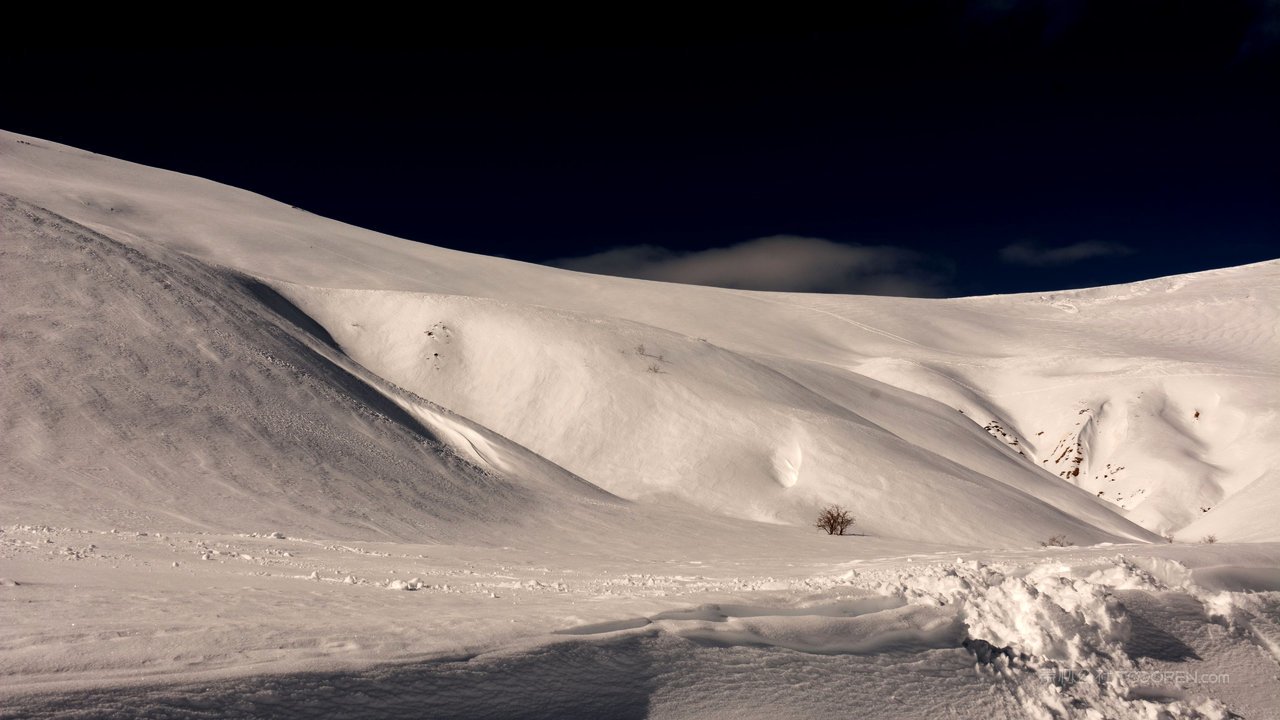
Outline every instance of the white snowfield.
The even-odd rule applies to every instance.
[[[248,192],[0,131],[0,677],[0,717],[1137,717],[1280,718],[1280,261],[1077,292],[938,300],[746,292],[588,275],[417,244],[334,222]],[[828,537],[810,526],[820,508],[834,502],[855,512],[854,536]]]

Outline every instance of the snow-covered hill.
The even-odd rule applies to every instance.
[[[673,498],[729,516],[803,525],[824,502],[854,506],[868,533],[979,545],[1024,544],[1059,533],[1080,541],[1146,536],[1117,514],[1157,531],[1216,529],[1222,537],[1276,538],[1264,501],[1277,496],[1264,474],[1280,460],[1277,419],[1277,263],[1093,290],[1046,295],[934,300],[757,293],[592,276],[410,243],[326,220],[243,191],[6,133],[1,141],[0,191],[147,257],[185,257],[233,295],[258,282],[324,328],[307,341],[376,380],[361,385],[386,398],[388,384],[520,445],[609,492],[627,499]],[[155,462],[166,482],[213,467],[193,451],[180,462]],[[1215,506],[1247,487],[1258,501],[1236,501],[1232,519],[1213,525]],[[190,354],[205,339],[191,328],[181,337],[152,337]],[[181,284],[169,293],[218,295],[222,289]],[[18,266],[12,257],[6,268],[28,278],[50,271]],[[51,308],[67,307],[53,292],[41,302]],[[10,292],[6,310],[27,298]]]
[[[148,247],[144,253],[13,198],[0,197],[0,230],[5,238],[0,278],[4,285],[2,420],[3,495],[7,515],[47,523],[75,523],[90,518],[120,527],[250,529],[276,526],[334,537],[379,535],[423,541],[465,538],[498,521],[543,526],[571,519],[591,523],[578,512],[619,505],[621,501],[504,439],[365,372],[332,347],[327,335],[266,286],[235,272],[214,269],[163,248]]]
[[[1139,717],[1224,718],[1274,707],[1280,628],[1279,536],[1280,261],[1072,293],[935,300],[749,292],[594,276],[421,245],[340,224],[241,190],[0,131],[0,698],[0,717],[634,716]],[[856,537],[827,538],[810,527],[819,508],[832,502],[854,510]],[[1184,671],[1188,665],[1241,679],[1238,684],[1176,686],[1135,673]],[[1028,658],[989,665],[963,648],[976,638],[1012,646]],[[1259,542],[1255,545],[1165,544],[1161,535]],[[1039,548],[1054,535],[1091,548]]]

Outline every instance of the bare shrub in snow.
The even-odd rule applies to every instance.
[[[844,535],[848,528],[854,524],[854,519],[850,512],[838,505],[832,505],[822,510],[815,524],[817,528],[825,531],[830,535]]]
[[[1040,544],[1043,547],[1068,547],[1074,544],[1064,535],[1056,535],[1051,537],[1046,541],[1041,541]]]
[[[1205,544],[1212,544],[1217,542],[1216,535],[1212,534],[1208,534],[1201,538],[1201,542]]]
[[[658,363],[654,362],[655,363],[650,363],[646,370],[650,373],[658,374],[662,373],[662,369]]]

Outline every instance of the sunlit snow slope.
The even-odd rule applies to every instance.
[[[0,496],[8,518],[67,523],[92,520],[129,527],[247,530],[276,527],[333,537],[376,536],[423,541],[480,537],[497,521],[515,526],[575,521],[596,527],[595,515],[620,501],[506,440],[373,377],[333,349],[326,334],[268,288],[236,272],[211,268],[156,246],[140,251],[8,196],[0,197],[0,284],[4,285],[0,400]]]
[[[1075,542],[1155,538],[1141,528],[1243,539],[1278,539],[1277,349],[1278,263],[1054,295],[932,300],[756,293],[592,276],[421,245],[343,225],[241,190],[0,132],[0,193],[5,193],[0,314],[3,372],[3,509],[34,520],[50,512],[126,515],[140,503],[177,521],[216,526],[286,517],[330,533],[468,535],[516,507],[577,508],[559,517],[566,526],[597,521],[627,500],[780,523],[808,524],[819,506],[835,501],[853,507],[862,533],[985,546],[1026,545],[1062,533]]]

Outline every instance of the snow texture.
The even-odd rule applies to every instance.
[[[1063,293],[936,300],[749,292],[587,275],[416,244],[340,224],[241,190],[0,131],[0,717],[805,717],[1212,718],[1273,716],[1280,705],[1280,381],[1280,262]],[[827,537],[811,527],[819,509],[835,502],[854,512],[853,536]],[[976,657],[977,640],[1010,652]]]

